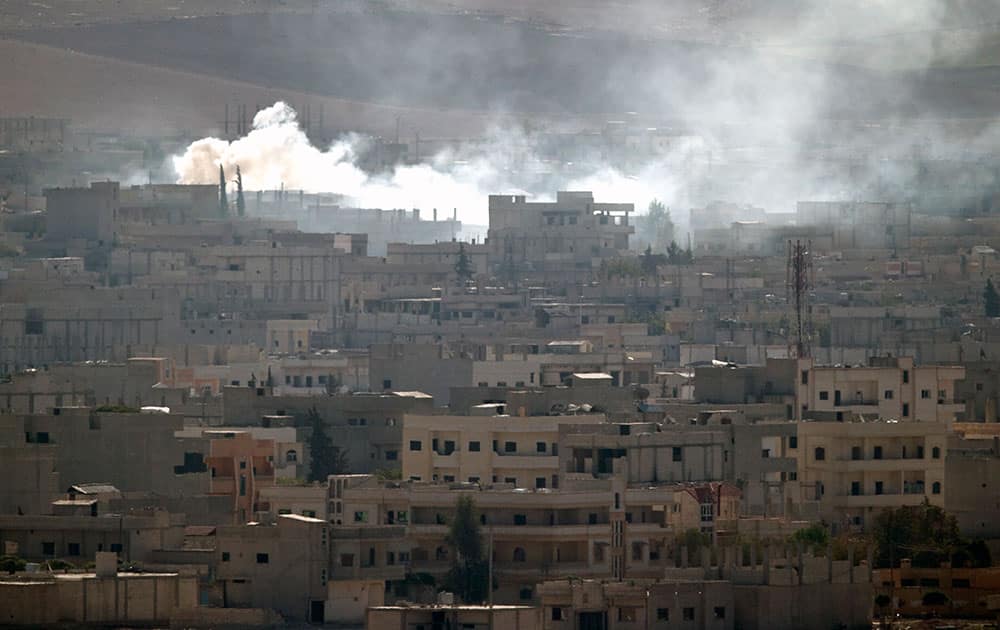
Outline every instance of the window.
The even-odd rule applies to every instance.
[[[508,453],[514,453],[517,449],[516,442],[510,441],[506,441],[504,445],[504,451]]]
[[[682,613],[683,611],[683,619],[686,621],[691,621],[695,620],[695,608],[691,607],[684,607]]]
[[[770,449],[762,449],[761,453],[761,457],[764,458],[769,458],[770,456]]]
[[[922,389],[920,393],[921,399],[930,399],[930,390],[926,389]]]
[[[518,547],[513,550],[512,558],[514,562],[526,562],[526,551],[522,548]]]
[[[395,450],[387,450],[385,453],[385,459],[388,461],[394,461],[398,460],[398,452]]]
[[[902,406],[902,416],[905,417],[909,417],[909,404],[907,403],[903,403]]]
[[[526,514],[515,514],[513,518],[514,525],[520,525],[522,526],[527,524]]]
[[[936,446],[932,448],[932,459],[940,459],[941,451],[939,447]]]
[[[588,524],[591,525],[596,525],[598,522],[598,515],[595,513],[589,513],[588,518]]]
[[[519,592],[519,596],[521,600],[530,600],[533,595],[533,590],[529,587],[522,587]]]
[[[269,555],[266,553],[256,553],[256,560],[257,564],[269,564]]]
[[[922,445],[918,445],[917,448],[917,453],[916,457],[919,459],[923,459],[925,456],[924,446]]]
[[[851,481],[851,496],[859,496],[861,493],[861,483],[858,481]]]
[[[804,385],[808,385],[808,378],[809,374],[808,370],[802,370],[801,373],[801,384]]]
[[[683,452],[681,447],[672,447],[672,462],[679,462],[683,461]]]
[[[713,608],[714,619],[725,619],[726,611],[725,607],[718,606]]]
[[[883,458],[883,451],[882,446],[874,446],[873,453],[873,459],[879,460]]]
[[[367,512],[363,511],[354,511],[354,522],[359,523],[367,523]]]
[[[230,560],[230,552],[222,552],[221,557],[222,562],[229,562]]]
[[[788,441],[788,447],[791,449],[796,449],[797,447],[797,436],[789,436]]]
[[[471,452],[480,452],[481,449],[479,441],[470,441],[468,444],[468,450]]]
[[[443,477],[443,481],[447,483],[451,483],[455,481],[455,476],[453,475],[444,475]]]
[[[669,621],[669,608],[656,608],[656,617],[657,621]]]
[[[286,452],[286,462],[297,462],[297,452],[294,450],[290,450]]]
[[[937,495],[941,494],[941,483],[939,482],[934,482],[932,485],[932,494]]]
[[[77,556],[81,555],[80,547],[80,543],[67,543],[67,556]]]
[[[114,553],[121,553],[123,549],[122,544],[120,543],[112,543],[110,546],[110,551]]]
[[[887,400],[892,400],[894,395],[892,390],[885,390],[884,393],[884,399]]]
[[[55,555],[55,542],[42,542],[42,555],[50,557]]]
[[[814,451],[814,459],[817,461],[825,461],[825,448],[821,447],[816,447]]]
[[[882,481],[877,481],[876,480],[874,490],[875,488],[875,495],[882,495],[884,492],[884,486]]]
[[[410,451],[422,451],[422,445],[421,441],[417,440],[410,440],[409,447]]]
[[[562,611],[561,607],[551,607],[551,620],[556,621],[562,621]]]
[[[392,383],[391,379],[384,379],[383,382],[383,388],[384,390],[388,390],[392,388]]]
[[[36,442],[42,444],[50,442],[49,432],[37,432],[36,437]]]
[[[830,400],[829,399],[829,392],[827,391],[820,391],[819,394],[819,400],[824,401]]]
[[[546,453],[547,451],[547,446],[545,442],[536,442],[536,452],[541,453]]]
[[[340,554],[340,565],[343,567],[353,567],[353,558],[354,558],[353,554]]]
[[[448,455],[452,454],[455,450],[455,442],[451,440],[444,440],[444,455]]]
[[[907,370],[903,370],[902,375],[902,381],[904,384],[909,383],[909,371]]]
[[[546,488],[546,478],[544,477],[539,477],[535,478],[535,488],[537,489],[541,489]]]

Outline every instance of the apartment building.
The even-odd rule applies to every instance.
[[[336,504],[330,512],[341,519],[345,528],[407,525],[405,539],[412,547],[405,551],[409,570],[441,577],[448,571],[453,560],[445,539],[458,496],[471,496],[480,515],[483,535],[492,541],[494,569],[500,585],[496,601],[510,603],[534,599],[538,576],[656,577],[674,561],[670,556],[678,529],[694,522],[711,528],[716,518],[729,518],[739,512],[737,487],[699,484],[626,484],[622,473],[604,480],[571,475],[557,490],[516,488],[508,484],[482,485],[463,483],[380,482],[370,477],[351,475],[330,477]],[[367,544],[368,572],[363,578],[389,574],[400,561],[399,551],[372,543]],[[680,493],[686,494],[679,501],[674,498]]]
[[[965,405],[956,399],[957,384],[965,378],[965,368],[960,366],[916,365],[911,357],[890,357],[871,357],[867,365],[855,367],[818,366],[808,359],[800,359],[796,390],[799,403],[799,418],[819,413],[839,419],[860,416],[908,421],[938,422],[948,424],[961,419],[965,411]]]
[[[596,203],[591,192],[558,191],[554,202],[528,202],[524,195],[490,195],[489,200],[489,228],[487,240],[491,266],[498,267],[515,265],[540,270],[563,270],[571,272],[578,268],[591,268],[595,259],[615,257],[628,248],[629,238],[636,230],[629,222],[629,215],[635,210],[632,203]]]
[[[947,425],[933,421],[912,421],[876,420],[835,422],[810,421],[798,423],[797,447],[798,451],[798,479],[804,504],[814,504],[817,515],[838,529],[867,529],[881,510],[920,504],[925,501],[944,508],[946,495],[945,480],[945,464],[947,453]]]
[[[275,472],[274,463],[275,443],[273,439],[257,439],[248,431],[223,430],[219,431],[209,430],[204,432],[204,436],[209,439],[209,453],[205,461],[210,473],[209,494],[226,495],[232,498],[232,516],[234,524],[243,523],[254,519],[255,513],[262,510],[259,492],[261,488],[273,486],[275,482]]]
[[[606,422],[603,414],[525,417],[494,415],[497,406],[483,405],[484,415],[467,416],[443,415],[422,416],[407,414],[403,419],[403,437],[402,478],[416,481],[428,481],[511,484],[517,488],[559,488],[559,432],[561,424],[592,425]]]

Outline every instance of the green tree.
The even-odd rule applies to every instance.
[[[647,214],[636,217],[637,243],[645,243],[655,251],[662,252],[670,241],[674,239],[675,227],[669,211],[663,203],[654,198],[649,204]]]
[[[803,546],[814,551],[825,550],[830,540],[829,533],[826,527],[820,523],[815,523],[807,527],[796,531],[791,537],[794,542],[801,542]]]
[[[456,500],[455,513],[450,525],[446,541],[452,551],[452,566],[444,581],[445,588],[453,592],[467,603],[484,601],[488,596],[487,581],[491,578],[488,574],[488,563],[484,556],[483,544],[479,519],[472,496],[461,496]]]
[[[307,422],[311,430],[308,443],[310,462],[308,481],[325,481],[329,475],[338,474],[344,474],[348,472],[347,454],[346,450],[334,445],[326,430],[324,421],[314,406],[307,414]]]
[[[985,317],[1000,317],[1000,295],[994,285],[991,278],[987,280],[983,293]]]
[[[926,500],[919,506],[906,506],[891,510],[885,510],[876,517],[871,536],[877,547],[876,564],[880,567],[898,566],[900,559],[910,558],[914,566],[935,567],[943,560],[950,560],[955,551],[966,547],[966,542],[960,537],[956,519],[937,506],[930,505]]]
[[[241,217],[245,216],[245,202],[242,178],[240,167],[237,165],[236,173],[237,197],[237,214]]]
[[[219,210],[222,217],[228,216],[228,200],[226,188],[226,182],[224,169],[221,163],[219,165]]]
[[[678,265],[685,265],[693,262],[693,253],[690,246],[686,249],[681,248],[675,241],[671,241],[666,249],[667,255],[667,263]]]

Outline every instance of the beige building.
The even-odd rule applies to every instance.
[[[0,600],[3,604],[0,625],[51,627],[60,624],[88,624],[121,627],[149,626],[164,627],[176,613],[193,613],[198,607],[198,576],[173,573],[144,572],[103,575],[93,573],[45,574],[22,574],[16,577],[0,579]]]
[[[918,504],[926,500],[933,505],[945,507],[945,460],[947,452],[947,427],[941,422],[900,422],[891,420],[866,422],[803,422],[798,425],[797,445],[799,482],[803,503],[815,505],[818,516],[840,529],[867,529],[880,510]]]
[[[636,230],[629,222],[629,214],[635,211],[633,204],[615,203],[596,203],[591,192],[558,191],[554,202],[527,202],[524,195],[491,195],[489,199],[489,229],[487,241],[490,255],[490,264],[502,268],[506,265],[528,265],[539,270],[572,270],[581,265],[589,270],[595,259],[611,258],[628,249],[629,236]]]
[[[529,606],[498,605],[494,606],[441,604],[433,605],[376,606],[368,609],[365,619],[365,630],[419,630],[423,628],[451,627],[466,630],[492,630],[496,628],[507,628],[511,630],[542,630],[540,609]]]
[[[606,420],[603,414],[523,417],[494,415],[497,406],[484,405],[480,410],[490,414],[465,416],[443,415],[406,415],[403,419],[403,438],[402,477],[414,481],[431,481],[511,484],[519,488],[559,488],[558,451],[559,427],[566,424],[586,425],[601,424]]]
[[[856,415],[874,418],[950,423],[960,419],[965,410],[964,404],[955,399],[957,384],[965,378],[965,368],[960,366],[915,365],[911,357],[873,357],[865,367],[837,367],[817,366],[807,359],[800,359],[797,392],[800,416],[817,412],[833,414],[838,419],[848,419]]]
[[[288,620],[300,621],[323,622],[326,614],[329,550],[329,527],[325,521],[297,515],[278,516],[276,525],[247,525],[220,527],[217,531],[216,564],[216,577],[222,588],[224,606],[239,608],[273,608]]]

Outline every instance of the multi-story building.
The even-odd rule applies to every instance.
[[[933,505],[945,507],[945,464],[947,452],[947,428],[944,423],[931,421],[917,422],[876,420],[872,421],[819,422],[799,422],[797,435],[798,477],[803,503],[816,505],[816,515],[839,529],[871,527],[876,516],[881,510],[920,504],[926,500]]]
[[[326,617],[330,551],[329,546],[329,525],[323,520],[297,515],[283,515],[278,517],[276,525],[235,525],[218,528],[216,536],[215,564],[217,581],[221,583],[224,607],[254,607],[273,608],[288,620],[317,622],[322,623]]]
[[[496,406],[483,405],[484,415],[465,416],[445,415],[420,416],[407,414],[403,420],[403,439],[402,478],[417,481],[428,481],[514,484],[517,488],[559,488],[559,456],[558,443],[560,426],[565,424],[588,425],[604,423],[604,414],[526,417],[495,415]]]
[[[489,199],[489,229],[487,241],[491,266],[511,274],[514,269],[574,272],[579,269],[590,270],[596,260],[618,256],[628,248],[629,238],[636,230],[629,222],[629,215],[635,210],[632,203],[596,203],[591,192],[558,191],[554,202],[527,202],[524,195],[491,195]]]
[[[961,418],[966,406],[956,399],[956,385],[965,378],[965,368],[960,366],[916,365],[911,357],[872,357],[866,366],[853,367],[817,366],[809,359],[799,359],[799,372],[796,386],[800,417],[822,413],[824,417],[831,415],[838,420],[860,415],[871,419],[880,418],[907,421],[922,421],[951,423]]]
[[[275,444],[273,439],[256,439],[249,431],[224,430],[220,431],[205,431],[204,436],[210,439],[208,456],[205,461],[210,471],[210,494],[222,494],[230,496],[233,502],[233,523],[244,523],[253,519],[255,513],[261,509],[259,492],[262,487],[274,486],[275,478],[274,458]]]

